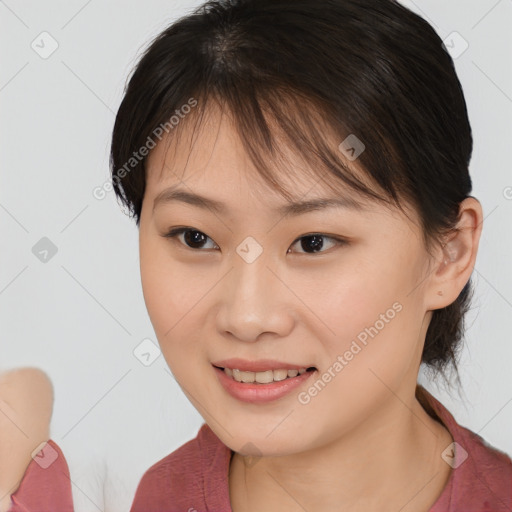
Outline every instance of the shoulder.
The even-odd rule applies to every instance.
[[[200,466],[199,444],[196,437],[181,446],[173,452],[151,466],[144,474],[140,483],[145,486],[158,484],[169,481],[171,476],[175,479],[177,477],[186,477],[188,472],[186,468],[195,468]]]
[[[438,418],[450,432],[454,442],[445,448],[442,455],[443,459],[452,467],[451,475],[444,492],[431,512],[437,512],[449,506],[466,507],[467,510],[512,510],[512,460],[509,455],[487,442],[483,437],[457,422],[451,413],[436,399],[427,392],[426,396],[429,404],[435,411]]]
[[[205,422],[199,430],[197,436],[149,468],[144,474],[138,486],[130,512],[174,512],[212,510],[221,511],[230,510],[229,499],[228,479],[229,465],[232,452],[216,435]]]
[[[176,510],[181,510],[187,503],[180,503],[180,499],[186,499],[188,504],[202,498],[203,492],[202,473],[203,475],[202,446],[211,440],[205,434],[206,427],[204,423],[195,438],[185,443],[173,452],[151,466],[143,475],[138,485],[132,507],[130,512],[140,512],[161,511],[166,504],[172,503]]]
[[[491,444],[478,434],[463,426],[459,426],[460,438],[460,442],[465,444],[467,453],[467,457],[471,456],[475,470],[478,474],[478,478],[482,481],[491,480],[508,492],[509,497],[512,497],[512,460],[509,455]]]
[[[506,453],[491,445],[481,436],[465,427],[458,425],[454,439],[455,445],[454,449],[455,453],[450,500],[453,505],[464,507],[468,510],[473,509],[485,511],[491,511],[512,510],[512,460]]]

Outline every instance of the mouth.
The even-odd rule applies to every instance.
[[[294,378],[308,372],[313,372],[317,368],[313,366],[307,367],[285,368],[270,369],[254,372],[256,371],[241,370],[237,368],[224,367],[213,365],[216,368],[222,371],[231,379],[239,383],[254,384],[269,384],[273,382],[278,382]]]

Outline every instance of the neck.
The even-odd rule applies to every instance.
[[[441,457],[441,453],[452,441],[450,434],[443,426],[428,415],[413,394],[405,402],[394,395],[374,415],[331,443],[303,452],[276,457],[263,457],[254,465],[245,465],[243,457],[235,453],[231,461],[230,476],[230,489],[233,511],[282,510],[298,511],[309,510],[338,511],[342,509],[353,512],[372,509],[408,512],[428,511],[442,491],[450,474],[450,468]]]

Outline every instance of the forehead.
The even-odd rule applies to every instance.
[[[253,158],[249,155],[230,114],[229,110],[221,109],[214,104],[206,109],[202,118],[192,115],[176,130],[166,135],[149,154],[146,163],[146,186],[148,194],[155,196],[170,188],[180,184],[192,191],[208,191],[214,188],[226,195],[240,194],[244,188],[252,195],[261,194],[262,198],[268,201],[274,200],[282,202],[282,196],[274,186],[262,177]],[[305,160],[301,153],[292,149],[276,130],[273,134],[279,150],[274,155],[257,147],[256,151],[262,154],[271,173],[286,191],[289,199],[308,198],[343,195],[349,202],[370,205],[369,199],[351,189],[338,178]],[[355,177],[368,184],[368,179],[355,163],[349,166]],[[326,138],[331,137],[331,144],[336,144],[336,138],[330,133]]]

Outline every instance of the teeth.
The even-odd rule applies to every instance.
[[[273,380],[276,381],[281,381],[287,378],[288,378],[288,371],[285,369],[278,369],[280,370],[275,370],[271,373],[273,373]]]
[[[224,368],[224,372],[238,382],[251,383],[255,383],[253,382],[264,384],[276,381],[280,381],[300,375],[306,372],[306,368],[286,370],[288,369],[269,370],[261,372],[242,371],[237,369]]]

